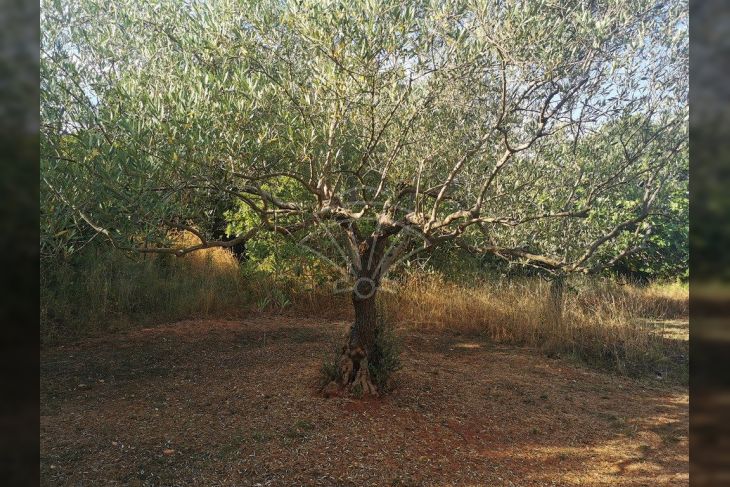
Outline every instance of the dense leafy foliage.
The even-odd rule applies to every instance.
[[[42,251],[48,257],[77,249],[96,237],[122,248],[175,253],[222,244],[212,222],[225,216],[228,232],[263,258],[277,239],[288,239],[358,275],[367,267],[358,254],[362,244],[388,238],[388,248],[375,273],[381,275],[395,263],[445,245],[537,267],[548,273],[588,272],[619,264],[659,276],[681,273],[686,257],[687,111],[687,3],[644,0],[486,2],[464,0],[400,2],[385,0],[210,2],[83,2],[43,2],[41,69],[42,165]],[[177,250],[169,240],[170,229],[195,232],[201,244]],[[681,255],[667,264],[666,256]]]

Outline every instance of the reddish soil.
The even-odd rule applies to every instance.
[[[397,372],[394,390],[382,399],[355,400],[347,397],[324,398],[316,391],[320,364],[346,331],[346,324],[277,316],[262,316],[243,321],[187,321],[44,350],[41,359],[41,485],[219,486],[362,485],[506,486],[557,485],[688,485],[688,393],[686,388],[658,381],[621,377],[530,351],[493,345],[472,337],[405,333],[402,371]]]

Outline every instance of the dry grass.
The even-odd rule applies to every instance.
[[[64,262],[43,263],[41,274],[40,324],[42,341],[48,345],[130,328],[189,318],[222,317],[231,318],[262,312],[281,312],[285,310],[326,318],[349,317],[351,313],[348,296],[332,294],[330,286],[323,286],[309,276],[292,276],[263,271],[239,263],[228,249],[216,248],[199,251],[180,257],[160,254],[132,255],[103,248],[89,248],[84,253]],[[191,236],[183,234],[175,237],[179,244],[195,244]]]
[[[381,296],[386,310],[398,327],[426,331],[445,331],[481,335],[494,342],[539,348],[549,355],[573,356],[591,364],[627,372],[668,371],[678,365],[680,372],[671,374],[686,381],[686,327],[678,326],[674,337],[668,333],[674,329],[660,324],[672,319],[685,320],[688,314],[688,294],[686,286],[672,285],[641,287],[617,284],[607,280],[571,280],[566,292],[562,321],[549,310],[549,283],[536,278],[531,279],[454,283],[434,275],[421,273],[385,283]],[[127,255],[102,249],[87,254],[80,262],[42,272],[41,327],[44,343],[55,343],[129,327],[190,318],[219,317],[241,317],[255,313],[284,313],[327,319],[350,320],[353,312],[348,292],[334,293],[327,280],[310,272],[297,275],[259,270],[239,263],[227,249],[209,249],[179,258],[162,255],[131,258]],[[179,243],[192,243],[192,236],[178,235]]]
[[[241,281],[236,267],[221,265],[221,251],[177,259],[170,256],[151,256],[131,258],[125,254],[93,251],[74,262],[59,264],[55,267],[43,269],[41,273],[41,335],[44,342],[57,342],[128,327],[131,320],[140,325],[174,320],[189,316],[223,315],[236,312],[242,297]]]
[[[541,349],[549,354],[571,355],[595,365],[606,366],[624,372],[667,371],[679,366],[674,375],[681,381],[686,381],[687,344],[685,340],[672,339],[664,335],[665,328],[657,324],[668,319],[685,319],[688,315],[688,294],[686,286],[654,286],[645,288],[616,284],[606,280],[578,280],[570,284],[565,295],[562,320],[550,311],[549,284],[539,279],[529,279],[483,283],[467,287],[459,284],[447,282],[437,276],[411,275],[404,282],[386,285],[385,300],[392,316],[402,327],[419,330],[446,331],[483,335],[494,342],[524,345]]]

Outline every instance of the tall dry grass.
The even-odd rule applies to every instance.
[[[642,287],[617,284],[609,280],[579,279],[571,281],[565,293],[562,318],[555,316],[550,300],[549,284],[537,278],[457,283],[432,274],[414,273],[385,283],[380,294],[382,303],[391,320],[401,329],[481,335],[494,342],[538,348],[549,354],[575,357],[585,362],[626,372],[644,372],[648,370],[667,370],[678,364],[686,369],[686,341],[661,335],[661,321],[686,319],[688,312],[687,286],[670,285]],[[264,271],[249,265],[241,265],[226,249],[210,249],[179,258],[163,255],[133,256],[104,249],[91,249],[73,261],[46,266],[41,272],[41,335],[44,342],[52,343],[120,329],[197,317],[240,317],[251,313],[276,312],[329,319],[352,319],[353,313],[349,293],[335,293],[324,277],[305,272],[297,274]]]
[[[675,368],[686,369],[687,341],[664,335],[662,322],[668,320],[686,320],[688,313],[688,294],[686,286],[672,285],[641,287],[625,285],[602,279],[578,279],[570,282],[565,293],[561,316],[556,316],[551,301],[548,283],[537,278],[484,282],[468,285],[453,283],[434,275],[412,274],[401,282],[389,283],[383,297],[389,312],[402,328],[426,331],[445,331],[481,335],[494,342],[534,347],[551,354],[575,357],[589,363],[625,372],[668,371]],[[679,380],[685,380],[685,372],[680,372]]]
[[[239,263],[228,249],[216,248],[203,250],[180,257],[158,254],[130,254],[99,247],[91,246],[69,260],[42,263],[40,279],[40,329],[42,342],[48,344],[70,341],[83,337],[158,323],[203,317],[236,318],[254,313],[289,312],[331,319],[346,319],[352,316],[349,295],[333,294],[330,287],[321,285],[322,279],[310,274],[290,275],[260,270],[252,266]],[[178,244],[194,244],[193,236],[182,234],[174,236]]]
[[[235,278],[236,269],[220,266],[217,254],[199,255],[177,260],[170,256],[129,256],[122,253],[91,249],[71,261],[46,264],[41,271],[41,337],[44,342],[64,341],[99,332],[104,332],[128,327],[132,319],[137,325],[178,319],[183,317],[225,312],[233,309],[233,303],[238,300],[239,287]]]

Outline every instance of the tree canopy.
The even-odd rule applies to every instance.
[[[104,2],[84,0],[79,2],[47,1],[42,4],[41,88],[43,252],[48,255],[100,235],[120,248],[181,254],[199,248],[245,241],[272,232],[324,251],[316,236],[333,235],[347,252],[343,259],[355,276],[364,270],[359,247],[387,239],[376,275],[404,256],[445,243],[562,273],[598,269],[640,251],[665,223],[677,198],[687,198],[687,4],[683,1],[629,0],[505,1],[338,1]],[[209,221],[224,210],[238,238],[225,242],[211,236]],[[187,229],[199,237],[199,245],[179,250],[165,240],[171,229]]]

